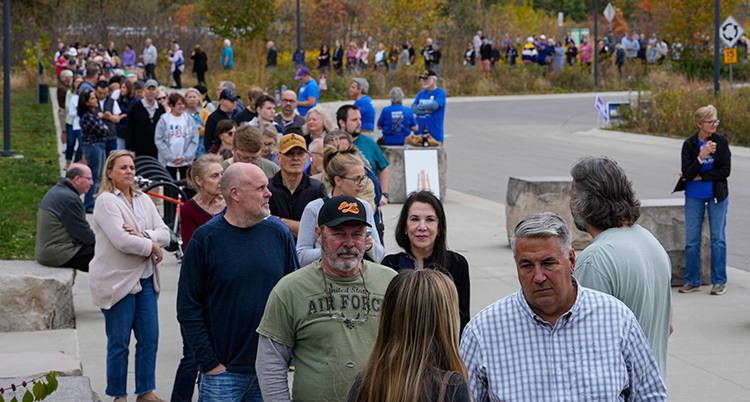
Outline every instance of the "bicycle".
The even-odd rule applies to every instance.
[[[166,205],[160,213],[162,219],[170,231],[171,240],[169,245],[165,247],[166,251],[175,253],[177,259],[180,263],[184,257],[180,227],[180,211],[184,201],[188,199],[185,193],[179,185],[185,180],[175,181],[157,181],[139,176],[135,176],[135,182],[142,192],[150,196],[158,198],[164,201],[176,205],[174,216]],[[168,196],[167,194],[176,194],[176,198]],[[157,190],[161,189],[161,195]]]

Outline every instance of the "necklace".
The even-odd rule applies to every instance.
[[[342,311],[341,316],[334,313],[331,308],[333,302],[325,276],[325,272],[321,268],[321,271],[323,278],[326,295],[326,301],[329,317],[336,320],[341,320],[350,329],[356,328],[354,324],[356,322],[367,322],[369,318],[370,308],[369,296],[370,294],[366,287],[365,279],[361,269],[359,273],[362,279],[365,295],[364,294],[365,299],[364,304],[366,307],[365,319],[360,319],[360,315],[358,312],[356,318],[347,318]]]

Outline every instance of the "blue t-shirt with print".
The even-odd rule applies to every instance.
[[[361,98],[355,101],[354,105],[360,107],[362,126],[362,130],[368,130],[375,131],[375,120],[376,112],[372,101],[369,96],[366,95]]]
[[[224,48],[224,49],[221,56],[221,62],[223,66],[228,67],[233,67],[233,51],[230,46],[228,46]]]
[[[425,125],[427,125],[429,134],[436,140],[442,142],[444,138],[443,124],[444,120],[446,99],[446,92],[441,88],[437,88],[431,92],[424,90],[420,91],[414,101],[413,105],[417,105],[437,103],[439,107],[431,113],[416,113],[417,122],[419,127],[416,133],[421,134]]]
[[[405,139],[410,135],[411,131],[410,127],[417,125],[416,119],[411,109],[400,104],[396,104],[384,108],[378,120],[377,126],[383,128],[382,132],[384,140],[384,145],[404,145]]]
[[[307,83],[302,85],[298,97],[298,101],[307,101],[309,97],[315,97],[315,103],[312,107],[308,107],[296,106],[300,116],[305,117],[308,111],[316,105],[319,99],[319,88],[317,82],[313,79]]]
[[[713,199],[713,181],[706,181],[698,180],[696,181],[691,181],[686,183],[685,194],[688,197],[698,199]],[[715,161],[715,153],[712,153],[705,158],[702,166],[699,172],[699,174],[712,169]],[[704,146],[707,143],[699,140],[699,148]]]

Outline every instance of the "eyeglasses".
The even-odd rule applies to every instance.
[[[345,176],[339,176],[343,179],[351,180],[357,185],[365,184],[368,182],[369,178],[368,176],[364,176],[355,178],[343,177]]]
[[[288,103],[294,103],[298,101],[294,99],[289,100],[291,99],[281,99],[281,102]]]
[[[276,143],[275,142],[273,143],[264,143],[264,148],[271,148],[275,147]]]
[[[88,181],[93,181],[93,177],[89,176],[90,177],[82,176],[77,176],[84,179]]]
[[[236,130],[237,129],[232,129],[234,130],[230,130],[224,133],[227,134],[231,136],[233,136],[235,134]]]
[[[714,125],[718,125],[720,124],[720,120],[716,119],[717,120],[705,121],[704,122],[705,124]]]
[[[157,97],[157,99],[156,97],[157,101],[162,101],[167,99],[167,97]]]
[[[364,297],[365,299],[363,303],[366,308],[365,319],[360,319],[360,314],[358,313],[356,318],[347,318],[343,312],[341,316],[333,313],[331,306],[333,303],[325,277],[325,272],[321,271],[323,278],[326,295],[326,300],[329,316],[333,319],[343,321],[350,330],[355,328],[354,322],[359,322],[363,323],[368,321],[370,309],[370,294],[366,287],[365,279],[361,270],[360,271],[360,275],[362,279],[364,290]]]

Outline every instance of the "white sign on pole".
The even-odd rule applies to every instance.
[[[429,190],[438,198],[440,198],[440,185],[438,159],[438,154],[436,149],[421,149],[417,150],[404,150],[404,168],[406,191],[407,195],[413,192],[423,190]]]
[[[558,12],[558,26],[561,27],[564,25],[564,13],[562,12]]]
[[[729,48],[733,48],[736,44],[739,39],[745,32],[743,27],[730,15],[722,24],[720,28],[720,37],[724,44]]]
[[[608,4],[603,13],[608,22],[612,23],[611,22],[615,15],[615,10],[611,3],[608,3]]]
[[[605,123],[609,123],[609,114],[606,106],[604,102],[598,94],[595,101],[595,106],[597,110],[598,110]]]

